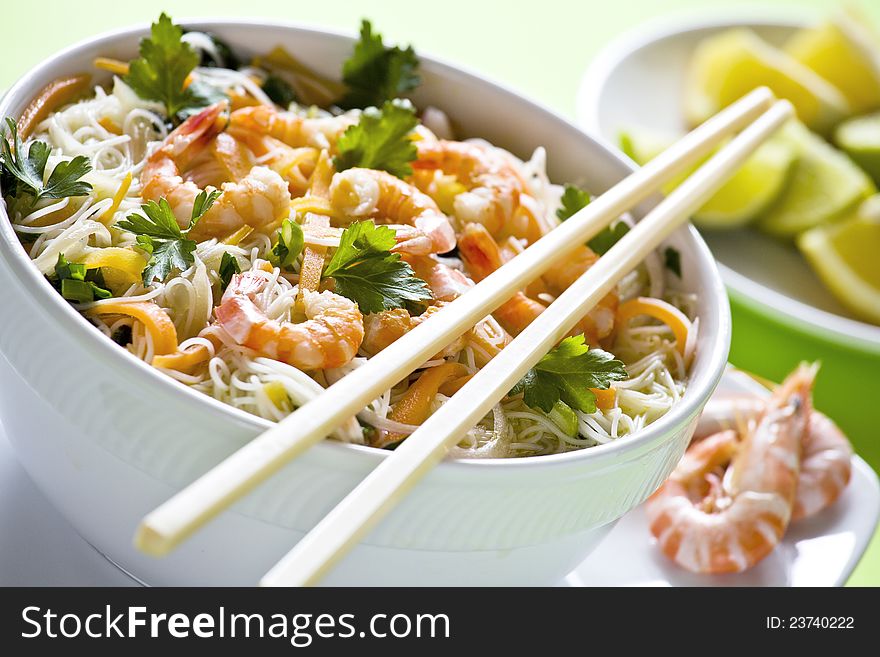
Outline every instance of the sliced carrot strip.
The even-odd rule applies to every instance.
[[[309,195],[292,200],[290,204],[291,209],[295,211],[304,213],[309,212],[328,216],[332,214],[332,208],[329,201],[323,198]]]
[[[439,392],[445,396],[450,397],[456,393],[469,381],[473,378],[473,374],[467,374],[450,380],[443,384],[438,388]]]
[[[596,407],[600,410],[608,410],[614,407],[616,400],[616,391],[612,388],[606,389],[590,388],[590,391],[593,392],[596,397]]]
[[[670,304],[660,299],[644,297],[637,297],[621,304],[617,311],[617,323],[624,325],[636,316],[645,315],[655,318],[669,326],[676,338],[676,349],[680,354],[684,354],[691,323],[681,310]]]
[[[446,363],[425,370],[419,378],[406,392],[389,413],[389,419],[396,422],[414,425],[421,424],[428,416],[430,412],[430,407],[441,386],[453,379],[459,378],[468,374],[467,369],[459,363]],[[373,442],[373,446],[382,447],[397,442],[404,437],[400,434],[387,432],[381,432]]]
[[[37,125],[45,119],[49,114],[60,106],[69,102],[84,92],[90,81],[91,77],[86,74],[58,78],[46,85],[31,101],[25,109],[18,121],[18,132],[22,140],[26,139]]]
[[[178,347],[178,341],[175,326],[166,311],[153,302],[126,302],[119,300],[108,303],[100,304],[86,312],[95,315],[111,315],[115,314],[129,316],[143,323],[152,339],[155,354],[160,355],[170,354],[176,352]]]
[[[122,131],[120,127],[111,119],[105,116],[98,120],[98,123],[103,127],[109,132],[116,135],[121,135]]]
[[[204,344],[197,344],[183,351],[178,351],[172,354],[162,354],[154,356],[152,363],[154,367],[177,370],[183,372],[189,371],[194,367],[208,360],[210,356],[210,351]]]

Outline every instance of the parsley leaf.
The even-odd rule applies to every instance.
[[[556,212],[558,218],[563,222],[588,205],[591,200],[590,194],[574,185],[566,183],[564,187],[564,192],[561,199],[562,205]],[[622,221],[618,222],[605,228],[586,243],[597,255],[603,255],[629,231],[629,226]]]
[[[353,222],[342,234],[339,247],[325,267],[323,275],[335,279],[335,292],[356,302],[363,313],[373,313],[404,307],[409,303],[418,302],[432,298],[430,290],[425,282],[416,276],[409,264],[402,260],[400,255],[389,250],[395,245],[395,232],[386,226],[377,226],[371,221]]]
[[[224,252],[221,261],[218,271],[221,291],[225,291],[231,280],[234,275],[241,273],[241,269],[236,257],[228,252]]]
[[[571,408],[587,413],[596,412],[595,395],[589,388],[608,389],[612,382],[625,379],[627,375],[624,364],[611,354],[600,349],[590,349],[582,334],[564,339],[525,374],[509,394],[523,393],[526,405],[550,413],[560,399]]]
[[[77,156],[71,160],[58,162],[44,185],[43,179],[51,149],[45,142],[35,141],[30,144],[26,153],[18,133],[15,121],[7,117],[6,121],[12,142],[11,146],[5,132],[0,138],[0,160],[8,183],[10,175],[16,182],[14,193],[16,197],[23,193],[33,196],[33,204],[44,198],[55,199],[66,197],[87,195],[92,189],[90,183],[79,180],[92,169],[87,156]]]
[[[99,270],[88,271],[85,265],[80,263],[71,263],[60,253],[55,266],[56,279],[53,283],[65,299],[72,302],[83,303],[112,297],[112,292],[102,287],[104,283]]]
[[[283,269],[290,269],[295,261],[302,251],[304,244],[304,234],[300,225],[291,219],[287,219],[282,222],[278,236],[278,240],[273,247],[269,255],[269,259],[272,264]]]
[[[380,34],[373,34],[371,22],[363,20],[361,24],[360,37],[351,56],[344,62],[342,76],[349,89],[345,96],[338,102],[339,106],[345,109],[379,106],[385,101],[395,98],[417,87],[422,82],[417,72],[419,61],[412,47],[402,49],[398,47],[386,48]]]
[[[143,215],[133,213],[116,223],[116,227],[137,234],[137,245],[152,256],[143,271],[143,281],[146,286],[155,280],[164,281],[173,269],[183,271],[193,265],[196,242],[185,237],[210,208],[221,193],[217,190],[210,192],[202,191],[194,201],[192,215],[188,227],[182,231],[168,202],[164,197],[158,202],[151,201],[141,206]]]
[[[177,115],[186,109],[189,114],[194,110],[209,105],[218,98],[218,93],[207,85],[194,83],[184,87],[187,77],[200,62],[200,57],[196,50],[181,38],[183,33],[180,27],[174,25],[167,14],[162,13],[157,22],[152,24],[150,37],[140,41],[140,58],[130,61],[128,74],[123,79],[141,98],[158,101],[164,104],[167,116],[181,118]]]
[[[667,247],[664,252],[664,261],[665,267],[674,273],[678,278],[682,278],[681,263],[681,256],[679,251],[671,247]]]
[[[417,148],[408,136],[418,123],[414,108],[408,100],[386,101],[381,109],[369,108],[362,113],[358,123],[348,128],[339,139],[337,143],[338,154],[334,157],[334,163],[338,172],[353,167],[380,169],[402,178],[412,174],[412,168],[409,163],[417,158]]]

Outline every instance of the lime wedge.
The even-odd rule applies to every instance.
[[[880,324],[880,267],[877,260],[880,252],[880,220],[858,213],[855,217],[834,224],[816,227],[800,235],[797,240],[798,246],[827,288],[848,308],[857,316],[869,322]]]
[[[700,226],[711,228],[736,228],[752,222],[773,204],[785,188],[796,160],[796,150],[786,141],[773,139],[761,146],[734,175],[693,217],[693,222]],[[672,139],[645,131],[631,131],[620,135],[621,149],[639,164],[644,164],[661,152],[672,143]],[[664,188],[666,194],[689,175],[689,171],[684,173],[674,182]]]
[[[684,105],[685,118],[694,125],[702,122],[758,86],[765,85],[771,88],[777,96],[790,100],[802,121],[818,132],[825,133],[851,112],[845,96],[831,84],[816,73],[784,52],[771,46],[747,29],[735,29],[725,31],[702,41],[696,49],[686,75]]]
[[[875,42],[866,25],[848,14],[841,12],[833,18],[813,28],[798,31],[786,44],[784,50],[793,58],[814,71],[841,91],[856,114],[864,113],[880,107],[880,44]]]
[[[786,125],[776,138],[786,142],[795,149],[797,160],[784,194],[770,207],[758,221],[759,228],[771,234],[782,237],[790,237],[809,228],[838,219],[876,190],[870,178],[845,155],[797,122],[793,121]]]
[[[880,184],[880,112],[846,121],[837,128],[834,135],[834,141],[842,149],[865,171],[872,177],[876,184]]]

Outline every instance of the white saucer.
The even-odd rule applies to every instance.
[[[733,27],[747,27],[772,44],[780,45],[800,27],[808,23],[810,15],[799,7],[797,12],[737,12],[720,16],[715,12],[670,17],[650,22],[619,37],[600,52],[583,75],[578,92],[576,112],[578,123],[590,133],[616,148],[621,130],[640,128],[674,137],[685,133],[682,104],[685,70],[698,43],[708,36]],[[716,258],[726,285],[746,299],[758,300],[764,313],[812,333],[817,332],[838,342],[875,353],[880,342],[880,328],[855,319],[825,288],[795,248],[753,230],[723,231],[700,230]]]
[[[873,533],[880,511],[880,488],[876,475],[863,460],[855,458],[852,482],[836,505],[815,517],[793,527],[777,550],[757,567],[744,574],[721,577],[694,576],[679,569],[664,558],[652,544],[641,507],[625,516],[588,560],[568,577],[565,584],[573,586],[646,586],[650,585],[673,586],[819,586],[842,585],[855,567]],[[18,463],[0,425],[0,586],[129,586],[137,583],[83,540],[41,494]],[[757,385],[734,373],[727,373],[719,386],[721,391],[735,391]]]

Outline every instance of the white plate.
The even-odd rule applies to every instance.
[[[682,571],[667,561],[652,544],[641,507],[625,516],[586,562],[567,578],[566,584],[575,586],[594,585],[622,586],[663,585],[745,586],[756,585],[825,586],[843,584],[856,565],[873,533],[880,510],[880,486],[874,473],[861,459],[856,458],[852,481],[838,503],[818,516],[794,526],[778,549],[759,566],[742,575],[719,577],[698,577]],[[125,586],[137,583],[104,558],[78,535],[35,487],[14,457],[3,430],[0,425],[0,586]],[[719,391],[734,391],[750,385],[728,372],[719,386]]]
[[[780,45],[798,28],[805,24],[803,11],[799,9],[797,19],[786,13],[756,20],[754,13],[720,19],[717,15],[653,22],[621,37],[605,48],[596,58],[583,77],[577,97],[577,121],[589,132],[616,146],[620,130],[640,127],[674,136],[686,132],[681,104],[685,69],[695,47],[704,38],[716,32],[736,26],[748,27],[772,44]],[[767,311],[802,327],[820,331],[836,340],[876,350],[880,340],[880,328],[854,319],[824,287],[794,247],[751,230],[727,232],[701,230],[702,234],[717,258],[726,285],[747,298],[759,301]]]
[[[605,540],[579,568],[567,578],[567,583],[574,586],[839,586],[846,582],[868,545],[880,516],[880,484],[874,471],[860,457],[854,457],[852,481],[836,503],[815,516],[792,525],[781,543],[767,558],[750,570],[740,574],[717,576],[696,575],[681,569],[661,554],[650,534],[643,507],[639,507],[623,517]],[[766,390],[740,373],[729,370],[720,382],[716,394],[751,392],[766,394]]]

